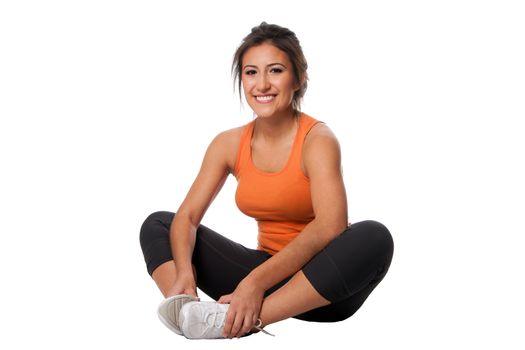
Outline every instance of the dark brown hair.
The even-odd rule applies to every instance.
[[[296,83],[300,84],[299,88],[294,94],[292,102],[292,107],[296,113],[300,111],[300,103],[306,91],[308,78],[307,71],[308,65],[299,42],[295,34],[289,29],[273,24],[268,24],[264,21],[260,25],[252,28],[251,33],[246,36],[236,51],[234,55],[232,66],[232,74],[234,77],[234,87],[236,82],[238,83],[239,95],[241,99],[241,86],[242,62],[244,55],[249,48],[268,42],[287,54],[293,66],[293,71]]]

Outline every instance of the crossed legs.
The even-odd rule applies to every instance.
[[[265,326],[291,317],[312,321],[329,322],[342,320],[352,315],[361,305],[387,272],[393,254],[393,243],[387,229],[377,222],[368,221],[352,225],[352,232],[346,231],[316,257],[301,271],[267,291],[262,305],[260,317]],[[253,269],[272,256],[268,253],[247,248],[201,225],[197,232],[197,238],[192,261],[197,277],[197,286],[205,293],[215,300],[233,291],[241,280]],[[141,243],[148,269],[161,292],[165,297],[176,280],[176,270],[169,242],[169,227],[175,213],[158,212],[148,216],[141,229]]]

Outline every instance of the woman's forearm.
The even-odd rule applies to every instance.
[[[177,274],[193,274],[192,263],[192,256],[195,244],[196,231],[197,227],[191,223],[191,220],[186,216],[177,214],[172,223],[170,230],[170,239],[172,252],[176,267]]]
[[[306,226],[302,232],[284,248],[272,257],[252,271],[248,276],[248,280],[265,290],[269,289],[284,279],[296,273],[315,255],[324,248],[335,238],[344,231],[345,227],[341,227],[333,225],[327,225],[318,221],[314,220]]]

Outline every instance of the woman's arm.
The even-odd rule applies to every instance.
[[[195,282],[191,263],[195,242],[196,231],[206,211],[222,187],[234,166],[238,129],[233,129],[219,134],[210,144],[204,157],[201,168],[188,193],[173,219],[170,230],[170,240],[178,278]],[[173,290],[171,294],[184,292],[179,290]]]
[[[279,252],[251,272],[246,279],[246,283],[252,283],[265,291],[284,279],[297,272],[315,255],[345,230],[348,224],[347,203],[346,193],[342,177],[341,160],[341,154],[339,144],[335,136],[325,124],[318,124],[310,133],[307,138],[303,150],[303,158],[306,174],[310,180],[312,202],[315,216],[314,220],[308,224],[298,236]]]

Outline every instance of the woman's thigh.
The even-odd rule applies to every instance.
[[[254,269],[272,256],[268,253],[263,251],[248,248],[227,238],[205,226],[201,225],[197,231],[196,242],[192,260],[197,272],[197,286],[204,292],[212,298],[217,300],[223,295],[232,293],[240,282]]]

